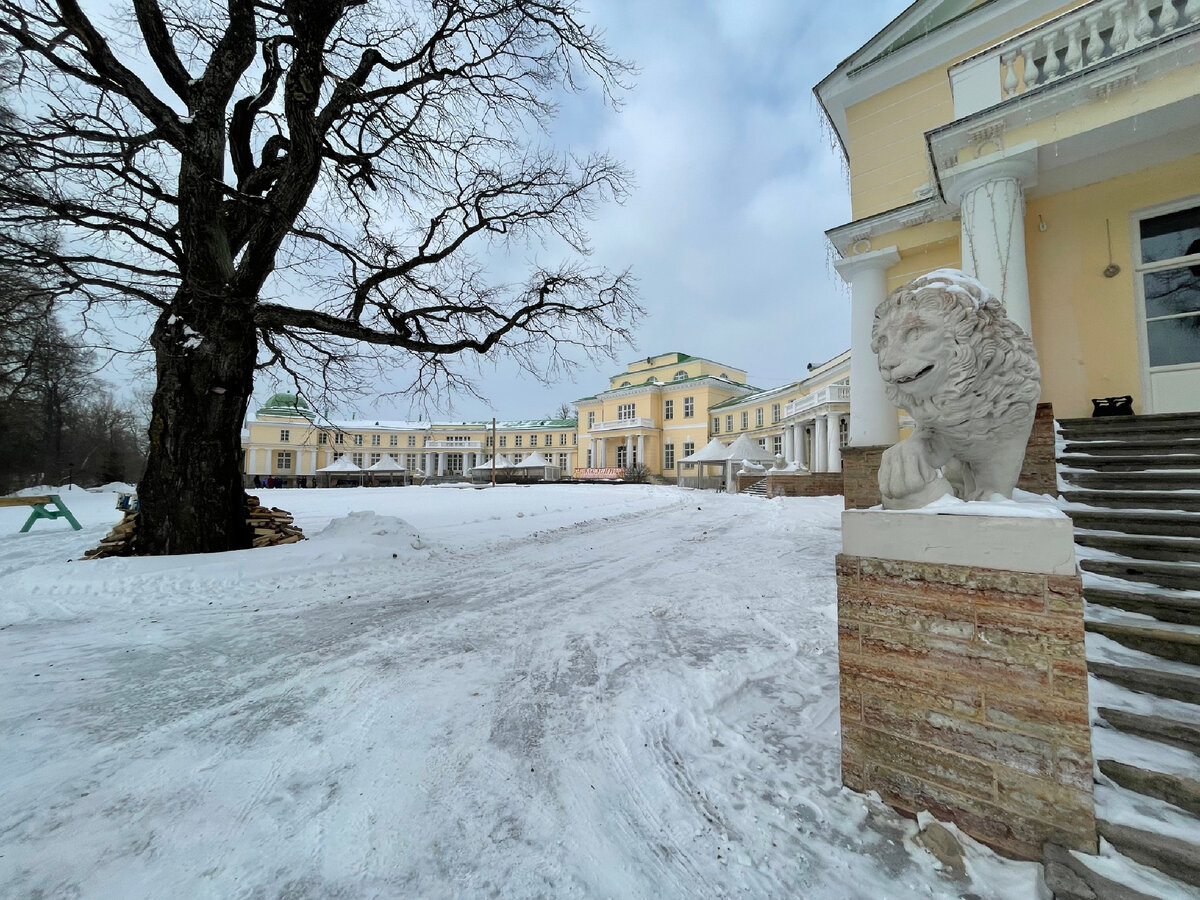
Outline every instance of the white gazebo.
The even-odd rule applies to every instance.
[[[520,473],[521,480],[548,481],[558,481],[561,477],[561,468],[551,463],[539,452],[535,451],[513,467]]]
[[[356,465],[347,457],[343,456],[336,459],[328,465],[317,470],[318,474],[325,474],[327,485],[332,485],[337,481],[342,481],[341,476],[352,475],[358,476],[358,484],[362,485],[362,480],[365,470],[361,467]]]
[[[509,473],[514,467],[505,455],[499,454],[484,462],[470,468],[470,476],[473,483],[479,483],[491,481],[493,468],[499,477],[501,473]],[[506,474],[505,480],[510,480]]]
[[[745,434],[741,434],[726,450],[728,456],[726,462],[726,480],[727,490],[732,493],[736,493],[736,487],[735,474],[745,461],[754,464],[765,464],[768,468],[774,461],[774,455],[761,446],[757,441],[751,439]]]
[[[372,474],[376,479],[384,475],[388,476],[389,484],[393,483],[396,475],[401,475],[401,485],[405,484],[408,471],[401,463],[389,454],[384,454],[380,460],[367,468],[367,472]]]
[[[707,485],[705,482],[704,465],[725,465],[729,459],[728,448],[718,439],[714,437],[705,447],[677,461],[677,485],[685,487],[685,478],[682,470],[684,466],[695,466],[697,471],[693,486],[697,488],[709,487],[720,490],[722,478],[709,476]]]

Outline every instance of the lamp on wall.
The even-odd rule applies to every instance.
[[[1121,270],[1120,266],[1114,263],[1112,257],[1111,229],[1109,220],[1106,217],[1106,226],[1108,257],[1108,265],[1103,269],[1102,274],[1107,278],[1112,278],[1119,274]]]

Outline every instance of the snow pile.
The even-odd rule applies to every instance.
[[[966,501],[951,495],[944,495],[917,509],[890,511],[909,514],[1043,518],[1066,518],[1066,513],[1061,509],[1057,498],[1044,494],[1040,495],[1014,488],[1012,499],[1006,498],[997,493],[986,500]],[[874,509],[883,509],[881,505]]]
[[[378,514],[372,511],[356,511],[333,520],[319,533],[312,538],[317,544],[317,559],[328,559],[334,554],[338,559],[410,556],[415,554],[426,555],[429,545],[412,525],[398,517]]]

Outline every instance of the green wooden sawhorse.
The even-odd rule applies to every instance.
[[[58,495],[44,495],[40,496],[0,498],[0,507],[31,506],[32,510],[20,533],[28,532],[37,519],[50,519],[65,518],[71,525],[74,530],[82,530],[81,526]]]

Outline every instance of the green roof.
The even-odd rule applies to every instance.
[[[315,415],[303,398],[293,394],[285,393],[276,393],[266,402],[265,406],[258,409],[257,415],[278,416],[298,416],[313,419]]]

